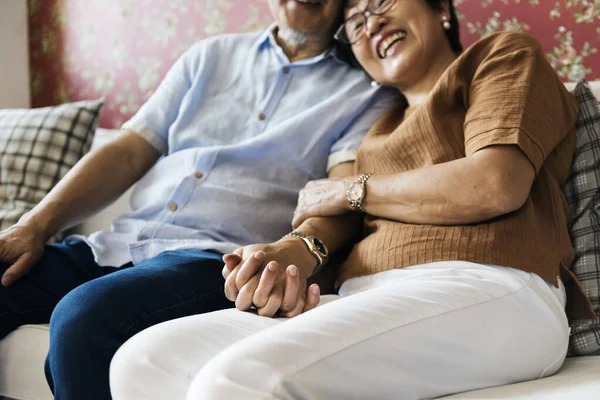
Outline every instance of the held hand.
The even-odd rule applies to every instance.
[[[284,279],[278,279],[277,271],[280,267],[276,265],[272,268],[266,268],[263,272],[257,289],[254,293],[253,301],[257,308],[258,314],[265,317],[277,317],[292,318],[316,307],[319,303],[321,292],[318,284],[313,284],[306,291],[306,280],[295,265],[290,265],[285,271],[285,275]]]
[[[224,288],[226,297],[232,301],[236,301],[239,292],[252,276],[259,274],[264,266],[262,262],[265,256],[265,250],[268,251],[271,245],[261,244],[240,247],[231,254],[226,254],[222,257],[225,264],[222,272],[225,282]],[[242,276],[238,278],[238,275],[243,266],[245,271]]]
[[[290,265],[285,271],[285,280],[277,279],[277,270],[279,266],[277,265],[273,268],[266,268],[263,272],[257,289],[254,295],[254,302],[258,310],[259,315],[268,317],[272,317],[276,316],[279,310],[279,317],[291,318],[316,307],[320,300],[320,289],[317,284],[313,284],[306,291],[306,280],[295,265]],[[258,306],[264,304],[264,306]]]
[[[307,219],[311,217],[331,217],[344,214],[350,210],[347,198],[347,188],[354,182],[355,178],[341,178],[339,179],[327,179],[311,181],[300,191],[298,203],[292,223],[294,229],[301,225]]]
[[[242,288],[236,301],[236,307],[241,310],[249,310],[252,305],[256,306],[258,315],[269,317],[277,316],[291,318],[316,307],[320,299],[320,287],[314,283],[306,292],[306,284],[307,280],[295,265],[291,265],[286,269],[281,268],[277,262],[271,260],[260,276],[256,275]]]
[[[12,265],[4,272],[2,279],[2,285],[7,287],[13,284],[22,278],[41,258],[44,252],[45,241],[43,235],[38,232],[32,224],[17,224],[0,233],[0,263]]]
[[[286,283],[286,270],[279,265],[294,265],[293,271],[297,271],[297,278],[302,283],[302,292],[304,289],[306,280],[313,270],[317,263],[316,259],[310,253],[302,240],[294,238],[285,238],[270,245],[253,245],[238,249],[232,254],[228,254],[223,257],[225,264],[222,275],[226,278],[225,289],[226,298],[236,302],[237,309],[248,310],[253,305],[260,309],[267,307],[262,313],[274,315],[281,306]],[[279,303],[276,309],[272,311],[273,303]],[[276,293],[270,293],[274,286]],[[254,296],[258,290],[258,296]],[[270,295],[273,299],[269,300]]]
[[[223,257],[224,267],[222,271],[223,278],[226,280],[233,271],[237,265],[241,263],[243,259],[242,260],[241,252],[243,248],[238,248],[233,253],[225,254]]]

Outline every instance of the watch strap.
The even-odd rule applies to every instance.
[[[363,203],[366,196],[366,183],[369,178],[374,174],[370,173],[367,173],[359,176],[353,184],[358,184],[362,186],[363,195],[359,199],[355,200],[350,200],[349,198],[349,203],[352,209],[359,211],[363,213],[367,213],[363,206]]]
[[[321,253],[315,250],[314,239],[316,238],[312,235],[310,235],[303,232],[297,231],[293,231],[283,236],[286,237],[292,237],[300,239],[304,242],[307,247],[309,251],[317,261],[317,265],[313,271],[313,275],[320,270],[327,261],[328,258],[327,255]]]

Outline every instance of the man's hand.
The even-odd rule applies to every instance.
[[[45,241],[44,236],[36,229],[34,225],[25,223],[15,225],[4,231],[0,232],[0,263],[11,265],[2,276],[2,285],[6,287],[12,285],[24,276],[41,258],[44,252]]]
[[[295,229],[303,223],[306,219],[313,217],[333,217],[341,215],[351,211],[347,198],[347,191],[351,184],[355,181],[355,177],[344,177],[346,178],[325,179],[308,182],[306,186],[300,191],[298,204],[294,214],[292,225]]]
[[[236,307],[241,310],[248,310],[254,305],[258,310],[259,315],[272,317],[279,311],[281,316],[291,317],[303,312],[306,306],[314,308],[313,298],[309,296],[310,301],[306,304],[305,290],[306,286],[306,281],[318,263],[301,239],[293,238],[284,238],[277,242],[269,245],[252,245],[237,249],[233,254],[228,254],[223,257],[225,264],[223,275],[226,279],[225,292],[228,299],[236,302]]]

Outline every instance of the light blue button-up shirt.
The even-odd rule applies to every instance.
[[[242,245],[273,242],[291,230],[291,222],[299,191],[308,181],[325,177],[327,169],[338,163],[352,160],[365,135],[374,122],[398,100],[397,94],[389,89],[373,88],[369,79],[362,71],[350,67],[339,60],[333,50],[313,58],[291,63],[276,42],[271,28],[262,34],[237,34],[220,36],[204,40],[195,45],[178,60],[152,97],[122,129],[138,133],[164,155],[134,189],[130,203],[132,211],[114,221],[110,232],[97,232],[88,237],[72,237],[71,240],[84,240],[91,246],[98,264],[106,266],[120,266],[130,261],[137,263],[165,251],[191,248],[229,252]]]

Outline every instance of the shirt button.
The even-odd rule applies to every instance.
[[[175,211],[176,211],[178,207],[176,203],[172,202],[174,203],[172,203],[169,205],[169,209],[174,212]]]
[[[283,73],[286,74],[288,74],[290,71],[290,67],[286,66],[283,69]]]
[[[139,241],[143,241],[148,240],[148,237],[144,235],[143,235],[139,237]]]
[[[203,177],[203,173],[201,172],[196,172],[194,175],[195,177],[199,179]]]
[[[260,121],[264,121],[266,119],[266,115],[264,113],[260,113],[258,117]]]

